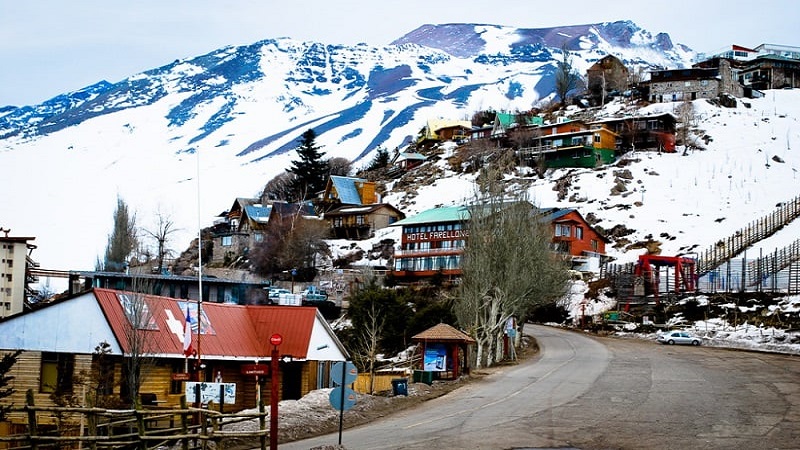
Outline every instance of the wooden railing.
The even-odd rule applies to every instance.
[[[269,432],[268,414],[262,402],[257,412],[222,413],[210,409],[187,407],[185,397],[181,399],[181,408],[171,409],[132,409],[126,410],[85,407],[46,407],[33,405],[33,393],[29,389],[26,406],[10,408],[10,413],[24,413],[27,417],[26,432],[0,437],[0,448],[27,449],[35,450],[47,448],[70,448],[109,449],[124,447],[144,450],[178,446],[183,450],[213,448],[223,450],[227,440],[249,439],[260,442],[260,449],[267,449]],[[226,431],[225,427],[235,423],[257,419],[259,426],[252,431]],[[41,426],[40,423],[51,422],[55,416],[58,426]]]
[[[788,202],[784,203],[772,213],[751,223],[746,227],[737,231],[732,235],[713,244],[703,252],[698,254],[697,275],[702,276],[743,252],[752,245],[771,236],[787,224],[800,217],[800,195]]]

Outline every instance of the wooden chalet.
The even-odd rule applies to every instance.
[[[331,175],[328,180],[323,194],[322,203],[326,205],[325,209],[335,208],[339,205],[372,205],[380,202],[380,196],[377,192],[375,182],[360,178]]]
[[[587,89],[591,98],[593,106],[603,104],[607,95],[613,92],[621,92],[625,90],[628,83],[628,77],[629,71],[622,61],[613,55],[607,55],[599,60],[587,69]]]
[[[577,210],[569,208],[553,208],[541,208],[544,221],[550,223],[552,231],[552,249],[557,253],[570,256],[572,261],[572,269],[585,272],[598,272],[605,259],[605,245],[610,242],[606,237],[602,235],[589,224]]]
[[[142,400],[165,407],[178,407],[187,380],[235,383],[235,402],[228,408],[232,411],[256,407],[258,392],[269,392],[273,376],[267,373],[272,347],[269,336],[280,334],[284,341],[278,348],[280,356],[280,399],[297,399],[311,390],[328,387],[330,361],[346,361],[348,354],[317,308],[297,306],[249,306],[195,302],[107,289],[94,289],[0,321],[0,354],[21,348],[22,353],[8,375],[14,377],[8,385],[14,392],[8,400],[17,405],[25,404],[26,390],[33,390],[36,406],[54,406],[53,394],[74,395],[92,389],[109,404],[130,405],[131,398],[125,376],[126,359],[138,354],[145,363],[139,392]],[[192,356],[184,356],[187,321],[190,328]],[[7,418],[11,425],[24,423],[26,418],[12,414]],[[104,342],[108,351],[102,354],[97,349]]]
[[[397,278],[403,280],[411,280],[431,277],[438,274],[449,277],[461,276],[461,265],[464,249],[468,244],[469,230],[470,207],[462,205],[434,208],[397,222],[392,225],[402,227],[400,248],[395,250],[392,274]],[[608,240],[595,230],[580,214],[577,210],[569,208],[538,208],[541,218],[552,225],[552,248],[554,252],[570,256],[574,270],[597,272],[605,257],[605,246]]]
[[[595,127],[606,127],[618,135],[616,147],[623,151],[634,150],[640,151],[645,150],[651,150],[672,153],[676,152],[676,128],[677,118],[671,113],[665,113],[639,116],[629,116],[618,118],[609,118],[596,121],[588,125]]]
[[[427,160],[427,156],[420,153],[414,152],[403,152],[397,154],[392,164],[399,170],[404,172],[415,168],[423,164]]]
[[[541,126],[543,123],[543,118],[539,116],[523,113],[511,114],[513,113],[496,113],[492,126],[490,137],[493,139],[502,139],[508,137],[509,133],[513,130],[520,127]]]
[[[213,254],[212,264],[228,264],[236,258],[245,254],[265,239],[270,223],[274,223],[283,218],[298,214],[305,217],[317,216],[314,207],[309,203],[292,203],[277,201],[267,204],[262,204],[258,198],[236,198],[228,211],[223,213],[213,228],[213,239],[215,250]]]
[[[421,131],[417,140],[417,145],[423,147],[437,142],[452,141],[459,141],[468,139],[472,128],[471,122],[463,120],[441,119],[429,119],[424,127]]]
[[[592,127],[581,121],[569,121],[538,127],[541,133],[531,138],[532,146],[520,148],[518,152],[521,160],[532,166],[539,166],[547,168],[580,167],[594,168],[600,165],[613,163],[618,155],[618,146],[619,135],[607,127],[600,125]]]
[[[396,222],[405,218],[405,214],[390,204],[384,203],[359,206],[346,205],[324,213],[324,219],[330,224],[332,237],[338,239],[348,239],[359,240],[371,237],[377,229],[385,228]]]

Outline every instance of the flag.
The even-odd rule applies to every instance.
[[[183,346],[183,352],[186,357],[190,357],[193,353],[192,342],[192,333],[191,320],[188,307],[187,309],[185,323],[184,337]]]

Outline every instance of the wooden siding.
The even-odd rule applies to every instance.
[[[12,395],[7,398],[8,403],[18,406],[26,405],[26,393],[28,389],[32,389],[34,396],[34,404],[38,406],[57,406],[50,397],[50,393],[39,392],[42,352],[24,352],[19,355],[16,363],[11,369],[8,375],[15,378],[7,386],[13,390]],[[75,355],[73,377],[83,372],[88,373],[91,368],[92,355]],[[27,423],[27,416],[23,413],[10,413],[6,419],[13,424]],[[55,418],[42,415],[38,418],[41,425],[50,425],[55,424]],[[74,388],[74,392],[80,392],[81,386],[76,384]],[[9,353],[14,350],[0,350],[2,354]]]

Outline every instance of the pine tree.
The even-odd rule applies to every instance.
[[[22,353],[22,350],[17,350],[14,352],[5,354],[0,360],[0,399],[8,397],[12,395],[13,391],[10,387],[7,387],[14,378],[15,377],[7,375],[10,371],[12,367],[17,361],[18,356]],[[0,404],[0,421],[4,420],[10,406],[11,405],[4,406]]]
[[[303,200],[313,196],[325,188],[326,179],[329,173],[329,166],[327,161],[322,159],[325,153],[319,151],[320,147],[315,144],[316,134],[312,128],[303,133],[299,141],[299,146],[296,151],[300,160],[292,161],[292,167],[286,170],[296,175],[294,190],[297,200]]]
[[[117,202],[117,207],[114,213],[114,227],[112,232],[109,236],[104,259],[104,270],[108,271],[121,272],[125,270],[127,259],[136,247],[136,234],[135,215],[131,215],[128,210],[128,206],[122,198],[118,197]]]

